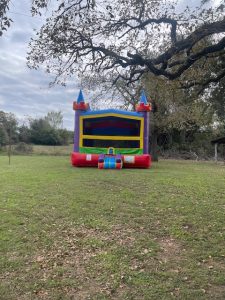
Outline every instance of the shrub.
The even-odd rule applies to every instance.
[[[33,148],[32,145],[27,144],[23,142],[21,142],[17,144],[14,148],[14,153],[17,154],[29,154],[33,152]]]

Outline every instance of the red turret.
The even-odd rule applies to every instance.
[[[143,90],[141,95],[139,104],[136,105],[136,111],[139,112],[149,112],[151,111],[151,107],[150,103],[147,102],[147,98],[144,92]]]
[[[77,100],[78,101],[74,101],[73,104],[73,110],[80,110],[85,111],[89,110],[89,104],[87,103],[85,103],[82,91],[80,90]]]

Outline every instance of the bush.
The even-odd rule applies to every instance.
[[[18,143],[14,148],[14,151],[12,151],[16,154],[31,154],[33,152],[33,148],[32,145],[27,144],[23,142]]]

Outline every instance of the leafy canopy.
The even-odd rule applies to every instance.
[[[206,0],[202,1],[198,7],[182,6],[183,1],[173,0],[169,1],[163,0],[144,0],[140,1],[134,0],[65,0],[54,2],[59,4],[31,42],[28,57],[28,65],[34,69],[44,64],[47,71],[56,74],[56,82],[65,82],[65,78],[76,73],[83,74],[92,72],[104,74],[105,77],[113,75],[114,81],[125,79],[128,83],[139,79],[145,74],[150,72],[158,76],[162,75],[171,80],[178,78],[198,61],[203,58],[210,60],[215,54],[224,55],[225,39],[224,35],[225,31],[224,4],[223,0],[217,4]],[[44,0],[40,1],[36,0],[33,7],[33,13],[40,13],[40,8],[47,7],[49,3]],[[216,76],[225,76],[225,70],[223,69],[212,75],[214,80]],[[206,38],[211,38],[211,45],[199,44]]]

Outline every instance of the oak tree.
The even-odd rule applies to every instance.
[[[95,72],[102,74],[106,77],[114,73],[114,82],[122,79],[130,83],[138,80],[144,75],[149,72],[157,76],[163,76],[170,80],[178,79],[190,68],[203,58],[210,62],[216,55],[224,56],[225,34],[224,0],[220,1],[217,5],[209,0],[202,0],[197,7],[181,6],[182,1],[151,0],[144,0],[140,1],[134,0],[63,0],[58,2],[57,6],[30,44],[30,50],[28,54],[28,65],[32,68],[37,68],[43,65],[47,71],[56,74],[56,82],[64,83],[66,77],[76,74]],[[225,67],[207,77],[207,83],[218,81],[225,76]],[[40,8],[47,7],[48,3],[44,0],[36,0],[33,4],[33,13],[40,13]],[[205,39],[211,39],[210,46],[201,42]]]

